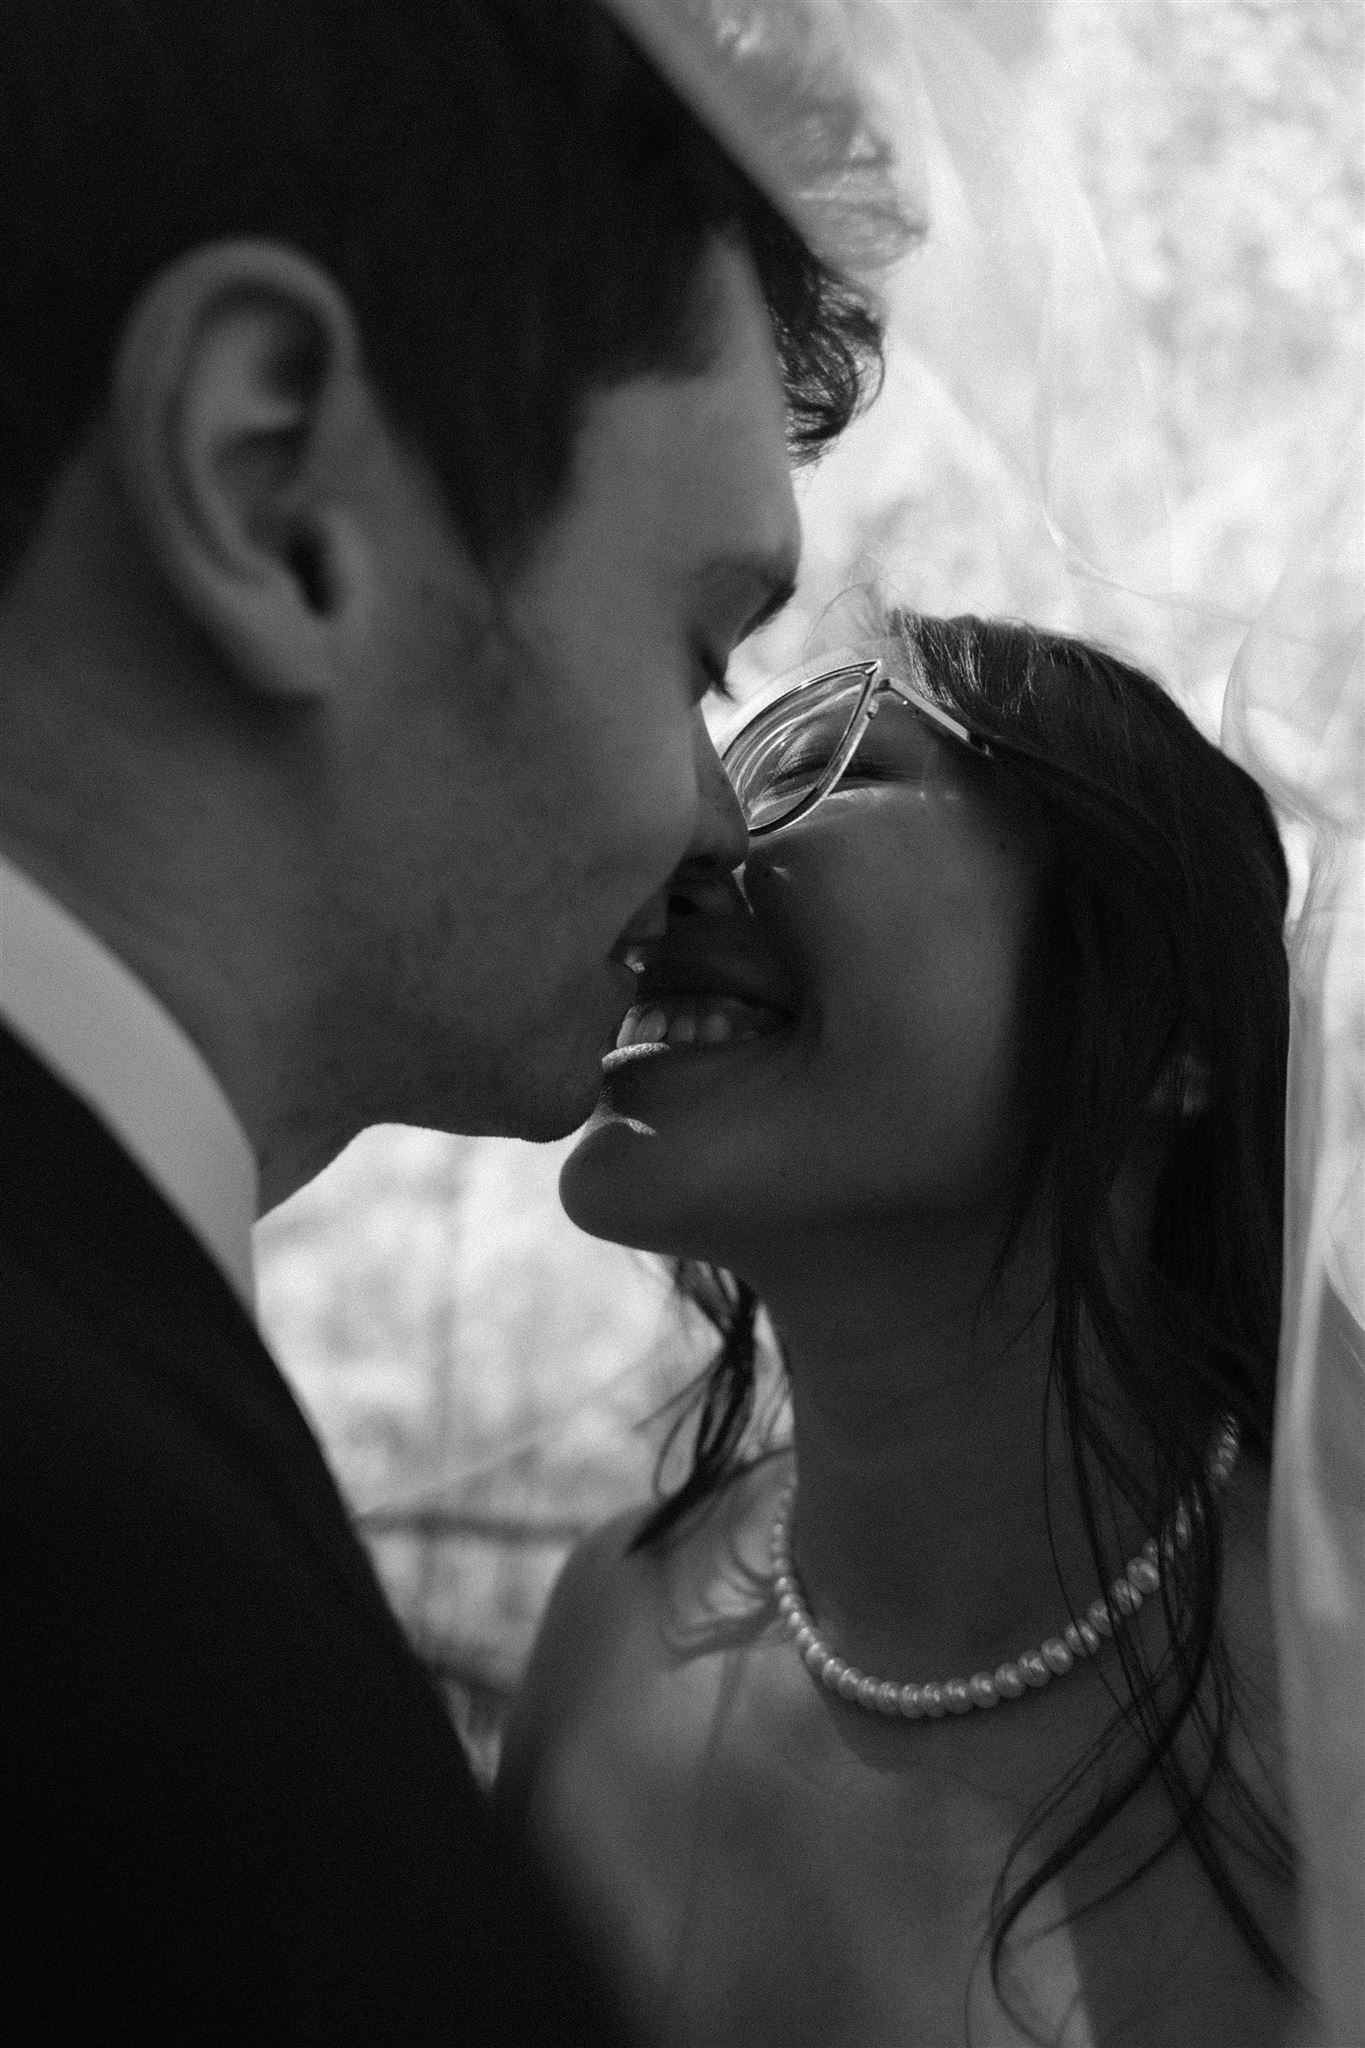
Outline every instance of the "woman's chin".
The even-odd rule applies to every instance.
[[[561,1169],[559,1184],[560,1200],[570,1220],[587,1234],[639,1250],[677,1257],[714,1258],[715,1252],[698,1248],[696,1224],[699,1191],[682,1189],[677,1175],[662,1172],[661,1139],[649,1125],[601,1105]]]

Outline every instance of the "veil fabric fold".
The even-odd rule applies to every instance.
[[[1288,936],[1291,1018],[1286,1137],[1285,1277],[1272,1477],[1271,1563],[1287,1759],[1301,1846],[1306,1928],[1315,1985],[1340,2040],[1356,2039],[1365,2011],[1365,665],[1362,644],[1362,433],[1358,416],[1321,523],[1248,636],[1233,668],[1223,720],[1224,745],[1267,789],[1282,819],[1301,899]]]
[[[922,213],[912,155],[902,147],[894,93],[905,72],[896,57],[907,11],[894,0],[677,0],[602,0],[607,10],[784,216],[833,268],[867,285],[875,280],[918,236]]]

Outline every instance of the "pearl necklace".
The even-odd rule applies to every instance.
[[[1057,1635],[990,1672],[980,1671],[968,1678],[915,1684],[876,1679],[834,1654],[817,1631],[799,1585],[791,1555],[790,1526],[796,1495],[795,1480],[782,1496],[771,1532],[778,1612],[799,1654],[817,1682],[849,1703],[880,1714],[910,1720],[989,1709],[1045,1685],[1094,1654],[1160,1585],[1160,1558],[1188,1545],[1191,1519],[1183,1501],[1159,1543],[1150,1538],[1102,1596]],[[1233,1417],[1223,1417],[1206,1468],[1211,1486],[1218,1491],[1227,1484],[1238,1455],[1239,1429]]]

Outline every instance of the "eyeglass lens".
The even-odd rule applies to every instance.
[[[820,784],[849,730],[865,694],[866,676],[861,670],[841,670],[803,686],[780,699],[739,734],[726,753],[725,764],[751,831],[795,809]]]

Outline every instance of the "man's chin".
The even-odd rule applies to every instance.
[[[599,1105],[601,1090],[600,1057],[594,1050],[587,1060],[567,1060],[561,1048],[557,1061],[547,1049],[528,1055],[524,1065],[513,1067],[510,1060],[488,1061],[474,1086],[466,1073],[458,1083],[399,1120],[454,1135],[500,1137],[546,1144],[567,1137],[587,1122]]]

